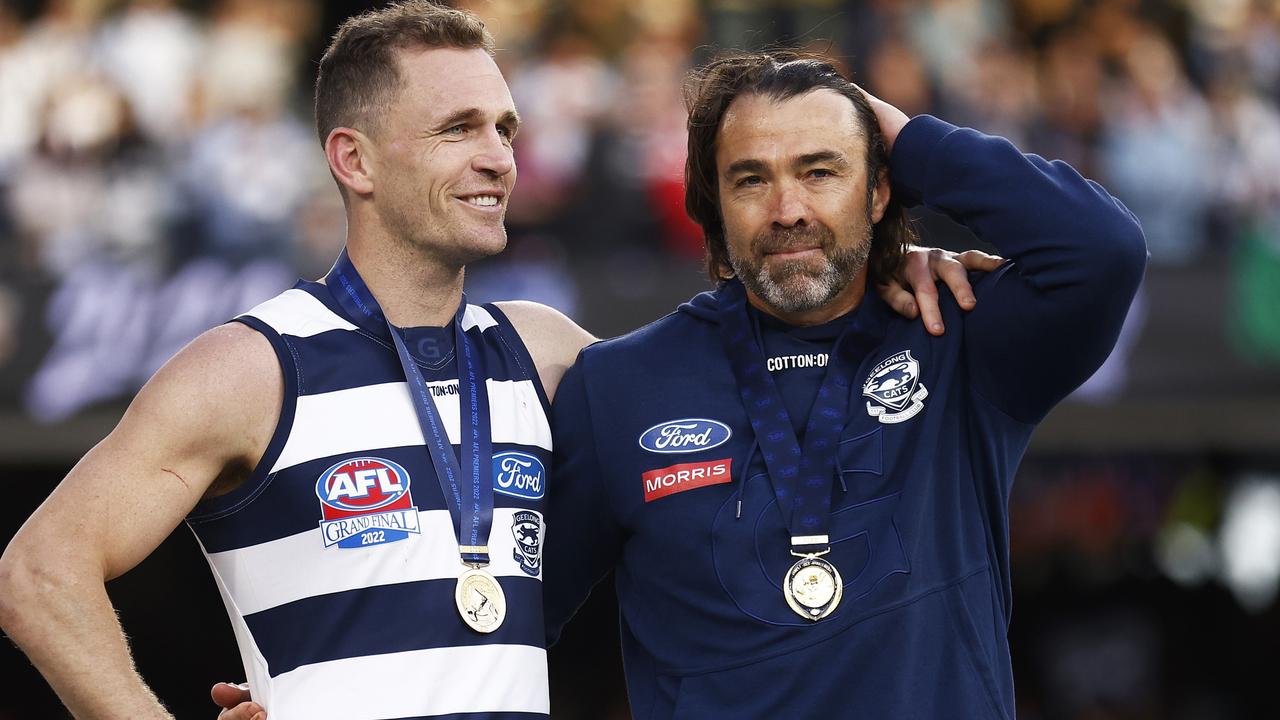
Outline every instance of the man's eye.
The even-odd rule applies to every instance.
[[[465,133],[467,129],[465,125],[460,124],[447,128],[444,132],[445,134],[452,135],[461,135]]]
[[[756,176],[747,176],[740,179],[736,184],[740,187],[744,187],[755,186],[760,184],[764,181],[760,176]]]
[[[810,177],[821,178],[833,177],[834,173],[826,169],[818,168],[810,171]]]

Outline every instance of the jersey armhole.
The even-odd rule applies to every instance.
[[[512,353],[529,378],[543,407],[545,415],[549,418],[551,413],[550,402],[544,388],[537,368],[522,339],[507,316],[493,303],[486,303],[481,306],[493,316],[497,323],[500,338]]]
[[[297,364],[292,351],[281,335],[263,321],[253,316],[243,315],[232,320],[241,323],[259,332],[270,342],[281,368],[284,385],[283,399],[279,417],[271,439],[261,458],[246,481],[230,492],[198,503],[187,517],[188,523],[194,524],[216,520],[234,513],[252,502],[268,485],[271,477],[271,469],[280,455],[291,430],[296,410],[298,389]]]

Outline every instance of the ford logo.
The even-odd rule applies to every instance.
[[[732,434],[730,427],[716,420],[696,418],[689,418],[664,422],[649,428],[639,437],[639,445],[644,449],[651,452],[668,454],[697,452],[717,447],[728,441]]]
[[[541,499],[545,494],[545,467],[537,457],[525,453],[512,451],[495,454],[493,458],[494,490],[499,493],[531,500]]]

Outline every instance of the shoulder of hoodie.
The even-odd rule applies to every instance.
[[[619,363],[643,362],[655,352],[668,348],[688,352],[696,349],[695,343],[710,333],[710,338],[718,338],[714,331],[717,326],[709,312],[714,312],[709,303],[714,302],[714,294],[709,291],[699,294],[670,313],[632,331],[617,337],[599,340],[583,349],[579,361],[584,370],[604,364],[615,369]],[[719,348],[718,340],[713,347]],[[703,315],[696,314],[700,309]]]

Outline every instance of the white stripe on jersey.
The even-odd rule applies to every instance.
[[[468,304],[463,312],[462,323],[462,329],[465,331],[477,328],[482,332],[492,327],[497,326],[497,322],[492,316],[484,307],[476,305]]]
[[[355,331],[356,327],[344,318],[334,313],[320,301],[306,291],[294,288],[260,304],[244,314],[258,318],[272,327],[280,334],[301,337],[308,337],[331,330]],[[465,332],[477,327],[481,332],[497,326],[497,322],[484,307],[468,304],[463,311],[462,327]]]
[[[253,699],[266,706],[271,703],[271,680],[267,661],[259,650],[257,643],[249,629],[245,620],[218,568],[196,532],[192,528],[192,533],[206,558],[210,563],[210,568],[220,595],[226,608],[232,626],[241,660],[246,672],[245,682],[249,683],[252,690]]]
[[[321,302],[312,295],[303,290],[294,288],[260,304],[243,315],[256,317],[270,326],[282,335],[306,337],[333,330],[355,331],[357,327],[331,311]]]
[[[490,712],[549,713],[546,651],[528,646],[482,645],[420,650],[343,659],[307,665],[276,677],[272,683],[272,701],[266,708],[272,720],[316,720],[322,718],[359,720]]]
[[[461,565],[451,518],[447,510],[418,511],[421,535],[411,534],[404,540],[378,545],[366,550],[326,548],[319,528],[252,546],[207,555],[219,582],[237,588],[236,607],[241,614],[247,615],[305,598],[367,587],[425,580],[457,578],[465,568]],[[495,507],[489,542],[491,564],[487,568],[493,575],[533,577],[524,572],[515,558],[516,541],[512,531],[512,515],[520,509]],[[370,562],[369,552],[377,552],[377,562]],[[262,568],[272,568],[271,574],[262,573]]]
[[[425,440],[417,419],[407,383],[395,382],[298,397],[294,422],[289,438],[272,468],[272,473],[315,459],[373,448],[425,445]],[[490,379],[485,382],[488,390],[493,442],[519,444],[552,450],[551,431],[532,380],[498,381]],[[450,394],[432,395],[451,443],[459,444],[459,404],[457,380],[427,383],[433,388],[451,388]]]

